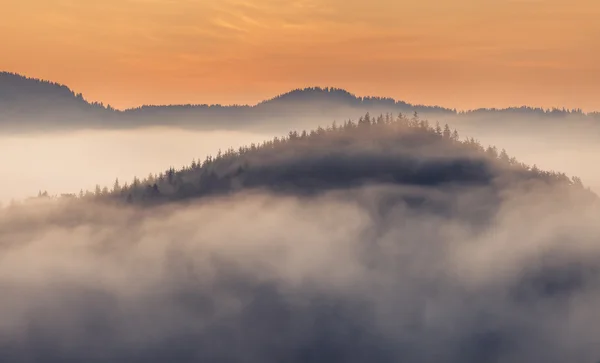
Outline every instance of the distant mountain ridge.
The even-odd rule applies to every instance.
[[[244,105],[234,104],[230,105],[218,104],[180,104],[158,105],[144,105],[123,110],[117,110],[109,105],[104,106],[102,102],[89,102],[84,99],[82,93],[76,93],[67,86],[59,83],[24,76],[14,73],[0,72],[0,102],[13,101],[28,97],[46,97],[53,100],[75,100],[79,103],[83,102],[88,105],[101,107],[111,111],[126,113],[151,108],[209,108],[213,107],[222,108],[258,108],[273,104],[295,102],[315,102],[319,101],[334,102],[350,105],[376,105],[399,106],[447,112],[457,112],[453,110],[437,106],[415,105],[389,98],[368,96],[364,97],[357,96],[343,89],[330,87],[309,87],[301,89],[295,89],[288,92],[260,102],[254,105]]]
[[[539,117],[556,116],[600,119],[600,113],[585,113],[578,109],[573,110],[557,109],[548,110],[523,106],[503,109],[481,109],[462,111],[436,106],[416,105],[386,97],[359,97],[343,89],[314,87],[293,90],[253,105],[188,104],[172,105],[146,105],[121,111],[100,102],[88,102],[82,95],[61,84],[23,76],[15,73],[0,72],[0,125],[7,129],[55,129],[155,126],[159,125],[198,128],[245,128],[252,127],[289,129],[289,125],[281,122],[292,119],[301,123],[310,121],[307,127],[315,127],[322,120],[357,118],[363,112],[418,113],[426,117],[457,117],[489,115],[496,116],[522,114]]]

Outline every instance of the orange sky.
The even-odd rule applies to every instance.
[[[180,0],[0,0],[0,69],[65,83],[91,100],[99,100],[120,108],[153,103],[252,103],[295,88],[315,85],[341,87],[360,95],[390,96],[411,102],[465,108],[520,105],[581,107],[585,110],[600,110],[600,0]]]

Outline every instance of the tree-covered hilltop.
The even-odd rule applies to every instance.
[[[500,190],[505,186],[535,182],[572,187],[585,190],[579,177],[568,178],[564,173],[540,170],[537,166],[528,166],[493,146],[485,148],[474,138],[460,139],[458,132],[447,125],[432,124],[415,114],[410,118],[402,114],[395,116],[389,114],[373,117],[367,113],[356,122],[349,120],[339,125],[335,122],[327,128],[320,127],[310,131],[291,131],[285,136],[266,141],[259,145],[253,144],[235,150],[231,148],[177,170],[172,168],[158,174],[151,174],[143,179],[137,177],[129,184],[118,180],[111,186],[97,186],[94,191],[84,191],[72,196],[91,200],[114,201],[145,205],[215,195],[249,189],[266,189],[277,192],[312,193],[334,189],[349,188],[366,184],[392,184],[429,187],[442,186],[466,187],[473,186],[492,186]],[[48,193],[39,193],[43,198]]]

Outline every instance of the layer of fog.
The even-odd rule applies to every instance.
[[[3,210],[0,215],[0,290],[0,360],[26,362],[190,362],[202,361],[225,362],[463,362],[593,362],[599,358],[600,317],[596,312],[600,302],[598,211],[567,203],[556,193],[504,195],[502,207],[486,229],[475,228],[468,220],[415,210],[398,201],[391,209],[388,202],[398,196],[427,194],[461,199],[461,209],[470,210],[486,203],[485,193],[458,195],[442,190],[373,186],[349,191],[337,191],[309,199],[256,193],[200,201],[188,207],[172,206],[142,210],[83,204],[44,204]]]
[[[5,203],[11,199],[21,199],[37,195],[38,191],[47,191],[52,195],[64,193],[78,193],[80,189],[93,191],[96,184],[111,188],[116,178],[120,178],[121,184],[132,181],[134,176],[145,178],[150,173],[159,173],[171,167],[178,169],[191,163],[192,159],[204,159],[206,155],[217,153],[220,148],[237,147],[253,142],[259,143],[273,135],[232,131],[196,132],[172,128],[148,128],[144,129],[104,131],[104,130],[43,134],[0,135],[0,177],[2,184],[0,191],[0,201]]]

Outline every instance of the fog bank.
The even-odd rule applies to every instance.
[[[0,360],[16,362],[197,362],[332,362],[397,361],[476,363],[485,362],[594,362],[600,358],[598,345],[600,290],[597,206],[584,205],[557,191],[540,189],[529,193],[506,191],[498,210],[484,226],[460,213],[447,215],[410,207],[401,197],[427,195],[439,200],[456,199],[459,211],[472,211],[489,202],[485,188],[476,194],[440,189],[375,185],[344,191],[335,191],[304,198],[256,192],[203,200],[191,205],[140,209],[71,202],[55,202],[9,208],[0,213],[0,287],[4,293],[0,303]]]
[[[144,178],[150,173],[157,173],[165,170],[172,166],[176,168],[187,165],[195,158],[203,158],[209,154],[216,154],[220,148],[237,147],[253,142],[260,142],[272,135],[247,132],[227,131],[200,132],[166,128],[147,128],[131,130],[104,130],[28,135],[0,135],[0,177],[3,181],[3,186],[0,190],[0,201],[5,203],[11,199],[20,199],[36,195],[41,190],[46,190],[51,194],[78,193],[80,189],[93,190],[96,184],[111,187],[117,177],[122,183],[131,182],[134,176]]]

